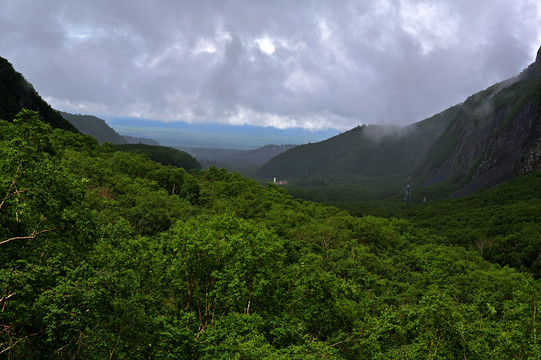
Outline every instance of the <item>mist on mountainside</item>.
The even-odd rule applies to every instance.
[[[308,184],[310,177],[346,177],[352,180],[356,178],[384,176],[394,178],[393,190],[410,183],[419,188],[428,187],[427,192],[440,197],[466,195],[487,187],[493,186],[537,168],[541,160],[541,63],[539,54],[535,62],[517,76],[496,84],[468,98],[463,102],[429,118],[405,127],[374,125],[363,125],[318,143],[303,145],[276,156],[258,170],[256,174],[261,178],[287,178],[290,183]]]

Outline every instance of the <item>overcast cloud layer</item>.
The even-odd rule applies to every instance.
[[[421,120],[463,100],[468,96],[494,83],[515,75],[532,62],[541,43],[541,5],[538,0],[393,0],[265,1],[217,0],[213,1],[145,0],[0,0],[0,56],[7,58],[55,109],[106,117],[140,117],[166,121],[211,122],[287,127],[348,129],[363,123],[406,124]]]

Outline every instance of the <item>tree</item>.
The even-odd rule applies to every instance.
[[[22,110],[15,119],[13,124],[4,135],[4,140],[0,145],[0,156],[3,160],[0,164],[0,212],[1,216],[0,225],[0,245],[19,240],[30,240],[47,233],[65,229],[66,215],[63,211],[81,197],[82,189],[60,165],[57,155],[57,150],[51,139],[52,128],[47,124],[39,120],[38,113],[30,110]]]
[[[0,241],[0,354],[5,353],[21,358],[33,357],[22,344],[31,343],[44,334],[46,329],[42,322],[43,317],[36,303],[41,295],[53,286],[60,271],[79,259],[80,254],[89,243],[87,235],[93,230],[86,215],[79,205],[84,195],[82,184],[61,166],[58,150],[51,138],[52,128],[39,120],[38,112],[22,110],[15,119],[13,125],[4,126],[0,138]],[[83,222],[86,230],[78,231]]]

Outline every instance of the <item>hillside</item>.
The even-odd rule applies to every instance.
[[[485,261],[479,252],[457,245],[444,234],[414,226],[408,220],[352,216],[333,207],[294,199],[283,189],[273,185],[266,186],[218,168],[191,172],[153,162],[145,154],[118,152],[110,145],[99,145],[89,137],[53,128],[39,120],[39,114],[24,110],[10,123],[0,120],[0,326],[0,356],[9,359],[286,359],[537,359],[540,354],[538,335],[541,331],[541,323],[537,318],[541,285],[531,274]]]
[[[73,125],[82,133],[86,135],[90,135],[96,138],[100,144],[104,142],[109,142],[113,144],[125,144],[129,142],[115,131],[115,130],[108,126],[104,120],[94,116],[90,115],[72,114],[64,112],[60,112],[63,118],[69,121]]]
[[[9,121],[0,121],[0,356],[9,359],[314,359],[534,359],[540,357],[538,309],[539,283],[539,221],[541,172],[533,172],[484,193],[434,204],[413,206],[402,218],[355,217],[334,207],[295,199],[284,189],[272,184],[266,185],[216,167],[190,171],[163,161],[188,154],[169,148],[144,145],[101,145],[88,136],[52,127],[37,112],[24,109]],[[403,159],[418,159],[458,111],[456,107],[416,125],[409,133],[381,132],[375,127],[362,127],[345,134],[352,142],[363,140],[366,148],[380,148],[389,168],[400,173],[410,169],[391,157],[392,151],[404,150]],[[355,171],[378,174],[376,164],[367,162],[369,170],[359,166]],[[384,177],[374,176],[371,181],[380,183]],[[423,145],[414,150],[408,149],[417,142]]]
[[[363,125],[321,142],[302,145],[287,151],[273,158],[256,172],[258,176],[264,178],[276,177],[281,178],[312,176],[353,174],[363,176],[406,174],[410,173],[415,169],[415,165],[422,159],[433,142],[443,131],[449,118],[455,115],[456,107],[452,107],[444,112],[424,121],[403,128],[390,126]]]
[[[238,153],[234,153],[217,158],[227,166],[224,167],[229,168],[227,165],[232,165],[233,167],[246,168],[258,167],[264,164],[277,155],[296,146],[294,145],[277,145],[271,144],[250,150],[246,150]]]
[[[472,195],[436,202],[430,202],[425,206],[419,202],[408,211],[397,212],[396,216],[404,217],[418,226],[432,231],[445,237],[449,244],[462,246],[477,251],[486,259],[492,262],[531,272],[537,279],[541,279],[541,228],[538,223],[541,218],[541,171],[535,171],[528,174],[512,179],[490,189],[478,192]]]
[[[517,77],[495,85],[467,99],[440,137],[430,149],[429,154],[420,165],[420,170],[415,176],[423,186],[444,181],[452,182],[455,196],[466,195],[483,188],[490,187],[503,182],[515,176],[527,173],[539,167],[541,155],[541,62],[538,56],[536,62]]]
[[[15,70],[10,62],[0,56],[0,119],[8,121],[13,120],[18,112],[23,108],[38,111],[42,120],[50,124],[55,128],[60,128],[74,132],[78,132],[77,128],[73,126],[70,122],[66,120],[55,110],[41,98],[34,88],[23,76]]]
[[[296,183],[306,183],[308,177],[348,176],[352,179],[366,177],[395,176],[395,187],[411,182],[417,187],[433,186],[428,191],[437,196],[461,196],[498,184],[515,176],[527,173],[539,167],[541,162],[541,48],[535,62],[516,77],[500,83],[470,97],[463,103],[450,108],[430,118],[403,128],[380,126],[361,126],[322,142],[300,146],[279,155],[257,170],[257,174],[261,179],[274,177],[300,179]]]
[[[150,159],[163,165],[169,165],[185,169],[186,170],[201,169],[201,165],[196,159],[186,152],[169,147],[155,145],[141,144],[121,144],[116,146],[116,150],[124,152],[130,152],[148,155]]]

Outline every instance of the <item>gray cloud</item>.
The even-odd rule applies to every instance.
[[[516,74],[534,60],[536,51],[541,43],[541,6],[537,0],[459,0],[423,1],[419,0],[269,1],[228,0],[184,1],[97,0],[91,1],[57,0],[6,0],[0,15],[0,56],[6,57],[56,109],[99,115],[106,117],[135,116],[167,121],[212,122],[288,127],[349,129],[361,123],[405,124],[420,120],[464,100],[469,95]]]

